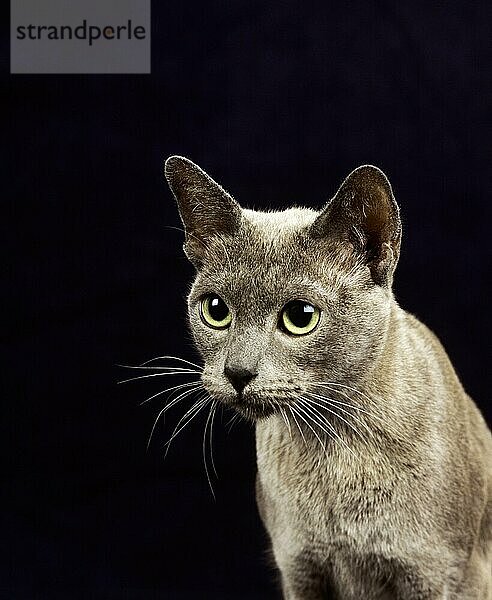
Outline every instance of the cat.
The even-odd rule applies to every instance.
[[[245,210],[199,167],[185,157],[173,156],[166,161],[165,174],[178,205],[185,232],[184,252],[198,271],[188,299],[190,328],[204,363],[202,382],[210,396],[255,422],[258,473],[256,494],[260,517],[267,528],[284,598],[291,600],[333,598],[339,600],[484,600],[492,598],[492,438],[483,417],[461,384],[440,342],[429,329],[397,304],[392,293],[393,274],[399,257],[402,228],[399,210],[388,179],[377,167],[366,165],[355,169],[344,181],[331,201],[319,212],[298,206],[281,212]]]

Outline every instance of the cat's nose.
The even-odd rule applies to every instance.
[[[242,367],[243,366],[227,365],[227,363],[224,369],[224,373],[227,378],[238,393],[241,393],[245,387],[258,373],[257,369]]]

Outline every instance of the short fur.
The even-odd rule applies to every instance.
[[[390,288],[400,249],[401,227],[398,208],[386,176],[374,166],[363,166],[351,173],[322,212],[297,207],[281,212],[258,212],[242,209],[225,191],[191,161],[175,155],[166,162],[166,177],[175,195],[186,232],[185,251],[198,270],[189,298],[189,320],[196,344],[204,360],[203,383],[211,395],[256,422],[258,507],[269,534],[285,599],[402,600],[492,600],[492,438],[481,414],[462,386],[440,342],[428,328],[398,306]],[[292,299],[303,299],[322,310],[318,326],[308,335],[290,336],[278,327],[281,309]],[[232,323],[226,330],[213,330],[200,319],[199,303],[205,293],[218,293],[232,311]],[[255,374],[242,393],[237,393],[223,372],[231,364]]]

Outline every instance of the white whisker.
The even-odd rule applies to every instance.
[[[170,438],[164,445],[166,448],[164,459],[167,456],[171,443],[175,438],[199,413],[208,403],[211,400],[205,396],[209,394],[205,393],[206,395],[202,395],[193,405],[181,418],[178,422]]]
[[[238,414],[234,414],[229,420],[226,424],[226,427],[228,427],[228,433],[230,433],[234,425],[239,421],[240,417],[240,415]]]
[[[292,435],[291,426],[284,408],[283,407],[279,407],[279,408],[282,418],[286,425],[288,429],[289,433],[289,437],[292,441]]]
[[[215,401],[213,401],[204,427],[203,440],[202,447],[203,459],[207,480],[213,496],[215,500],[215,494],[213,488],[207,463],[206,456],[206,436],[207,430],[215,404]]]
[[[387,420],[378,415],[372,411],[371,411],[365,406],[362,408],[354,403],[356,401],[343,391],[332,387],[334,384],[325,382],[323,383],[315,383],[311,384],[312,386],[325,388],[334,393],[342,395],[345,398],[350,401],[350,403],[346,403],[331,398],[332,401],[338,404],[350,407],[361,412],[365,413],[369,416],[382,422],[386,427]],[[349,388],[349,386],[343,386],[344,388],[349,389],[361,395],[366,398],[371,402],[371,406],[373,405],[373,401],[368,397],[363,394],[354,388]],[[340,386],[342,384],[335,384]]]
[[[371,404],[375,401],[368,396],[366,394],[355,388],[347,385],[329,381],[327,382],[319,382],[315,384],[311,384],[313,385],[341,387],[355,393],[369,401]]]
[[[210,449],[211,463],[215,474],[218,479],[218,474],[216,468],[214,460],[213,451],[213,430],[214,418],[216,413],[216,409],[218,405],[218,401],[214,401],[213,406],[212,415],[209,432],[209,439]]]
[[[204,389],[202,385],[197,387],[191,388],[181,393],[169,403],[164,406],[160,413],[161,414],[166,412],[170,409],[174,407],[177,403],[192,395],[194,392],[198,392],[200,389]]]
[[[309,399],[309,401],[333,414],[348,425],[350,427],[364,440],[364,437],[353,425],[343,417],[333,410],[334,409],[341,411],[354,419],[358,422],[367,430],[370,435],[373,435],[373,433],[366,423],[353,414],[339,406],[332,404],[332,399],[322,396],[308,392],[305,392],[306,394],[324,402],[324,404],[319,403],[314,400]],[[328,408],[329,405],[332,408]]]
[[[151,378],[155,377],[159,377],[171,375],[178,375],[201,374],[201,372],[199,371],[188,370],[190,371],[181,370],[183,371],[176,371],[161,373],[154,373],[137,377],[131,378],[124,380],[118,382],[118,384],[128,383],[128,382]]]
[[[353,456],[357,456],[338,433],[331,423],[322,417],[318,411],[311,406],[309,406],[305,398],[301,398],[304,402],[304,409],[309,410],[317,416],[318,422],[318,426],[324,430],[327,435],[331,436],[323,427],[326,425],[330,430],[333,435]]]
[[[140,406],[163,394],[177,390],[187,387],[197,386],[197,388],[204,386],[199,382],[189,382],[185,383],[165,389],[151,396],[140,403]]]
[[[155,429],[160,418],[162,414],[163,414],[178,402],[199,389],[199,386],[188,390],[186,390],[171,402],[161,409],[156,418],[149,437],[147,445],[147,450],[149,449],[150,445]]]
[[[327,389],[331,392],[344,395],[352,402],[345,402],[329,397],[330,401],[338,405],[348,407],[353,409],[359,412],[361,412],[373,417],[378,418],[376,414],[375,416],[372,412],[353,403],[349,396],[347,396],[338,390],[331,388],[326,385],[321,386]],[[319,395],[311,392],[304,392],[309,393],[315,395]],[[317,387],[317,384],[310,384]]]
[[[175,360],[186,363],[202,371],[202,367],[199,365],[190,361],[183,359],[182,358],[169,355],[165,355],[167,356],[162,356],[156,357],[142,363],[141,366],[143,366],[147,365],[152,362],[158,360],[170,359]]]
[[[188,367],[179,367],[157,366],[130,365],[118,364],[116,366],[123,368],[131,369],[146,370],[161,370],[177,372],[186,372],[184,373],[190,372],[199,373],[203,372],[195,369],[191,369]]]
[[[299,417],[309,428],[313,433],[318,440],[326,456],[326,446],[322,441],[318,434],[310,424],[307,418],[304,418],[300,411],[307,417],[309,416],[305,410],[301,408],[299,402],[295,407],[291,406],[292,410],[296,412]]]
[[[296,418],[293,410],[293,406],[289,406],[288,408],[295,423],[303,440],[305,447],[307,447],[307,443],[303,432]]]

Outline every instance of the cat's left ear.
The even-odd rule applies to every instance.
[[[187,256],[198,269],[203,261],[208,242],[215,236],[225,234],[234,234],[239,227],[241,216],[241,209],[238,203],[217,183],[198,166],[188,159],[180,156],[171,156],[165,162],[165,174],[169,185],[176,199],[179,211],[185,230],[185,239],[184,250]]]
[[[311,228],[311,234],[317,237],[328,237],[350,243],[353,249],[368,266],[375,284],[391,287],[393,273],[399,258],[401,238],[401,222],[398,205],[395,200],[390,183],[384,173],[379,169],[371,165],[364,165],[354,170],[344,181],[334,197],[316,219]]]

